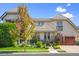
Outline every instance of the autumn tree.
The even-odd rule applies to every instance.
[[[27,40],[31,39],[31,38],[33,35],[35,26],[33,20],[29,17],[26,7],[25,8],[23,4],[22,7],[21,5],[18,9],[18,11],[20,22],[19,22],[21,27],[20,32],[20,39],[25,41],[23,42],[24,44],[24,48],[26,46],[27,42]]]

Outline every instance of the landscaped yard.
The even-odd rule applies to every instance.
[[[48,52],[48,49],[42,48],[30,48],[26,47],[25,50],[25,51],[24,50],[24,48],[22,47],[7,47],[5,48],[0,48],[0,52],[3,53],[4,52],[5,54],[5,52]]]

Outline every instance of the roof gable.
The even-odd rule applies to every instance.
[[[60,14],[56,14],[58,15],[53,16],[53,18],[51,18],[57,20],[55,19],[59,20],[62,19],[66,19],[68,18]]]

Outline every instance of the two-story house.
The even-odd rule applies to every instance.
[[[47,39],[51,41],[53,41],[55,38],[56,33],[61,33],[63,37],[63,40],[62,38],[60,43],[66,45],[74,45],[75,44],[76,36],[78,32],[78,29],[72,22],[69,18],[62,16],[64,15],[57,14],[59,15],[56,15],[51,18],[32,18],[36,25],[35,28],[35,34],[34,35],[36,38],[41,40],[44,41]],[[11,22],[15,22],[15,20],[18,20],[18,15],[17,8],[10,10],[5,12],[1,17],[1,20],[2,18],[3,22],[8,22],[6,21]]]

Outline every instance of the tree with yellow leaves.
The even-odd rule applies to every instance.
[[[20,30],[20,39],[23,40],[24,40],[24,47],[25,47],[27,43],[27,39],[28,41],[33,35],[35,26],[33,21],[29,16],[27,12],[27,10],[25,6],[23,5],[18,8],[18,12],[19,16],[21,29]]]

